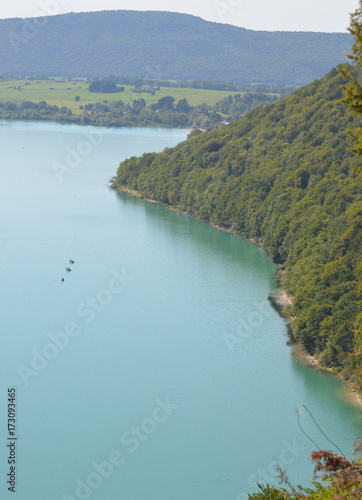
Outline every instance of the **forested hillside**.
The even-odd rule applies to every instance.
[[[227,127],[190,138],[185,142],[158,154],[145,154],[140,158],[133,157],[120,164],[113,187],[136,190],[144,197],[157,201],[260,241],[268,249],[273,261],[286,267],[282,285],[294,299],[290,313],[294,335],[323,365],[333,368],[352,380],[361,380],[362,346],[362,177],[354,172],[360,161],[351,151],[347,129],[356,127],[359,121],[352,117],[341,102],[343,81],[335,68],[324,78],[298,90],[292,95],[280,101],[255,109]]]
[[[13,72],[19,75],[32,75],[42,72],[50,76],[87,76],[98,75],[135,76],[147,79],[201,79],[237,83],[263,83],[277,85],[295,84],[302,85],[324,75],[331,67],[342,62],[352,40],[352,36],[346,33],[279,32],[254,31],[223,24],[208,22],[190,15],[167,12],[139,12],[121,10],[51,16],[39,18],[0,20],[0,74]]]

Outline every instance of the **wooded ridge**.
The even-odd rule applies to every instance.
[[[279,101],[253,110],[227,127],[193,137],[173,148],[167,148],[161,153],[148,153],[139,158],[133,157],[120,164],[113,184],[115,188],[136,190],[140,195],[262,242],[275,263],[286,267],[282,285],[293,298],[293,305],[289,313],[292,323],[293,334],[311,354],[317,357],[322,365],[332,368],[356,383],[361,381],[362,345],[362,176],[355,173],[360,161],[350,150],[350,141],[346,130],[358,127],[358,120],[350,115],[341,101],[343,79],[334,68],[326,77],[298,90],[294,94]]]
[[[32,75],[41,72],[51,76],[84,77],[95,75],[137,76],[146,79],[202,79],[240,84],[261,83],[280,85],[294,84],[302,85],[324,75],[332,67],[342,62],[352,42],[351,34],[344,33],[284,32],[255,31],[224,24],[212,23],[190,15],[168,12],[142,12],[120,10],[88,13],[81,13],[22,19],[17,18],[0,20],[0,74]]]

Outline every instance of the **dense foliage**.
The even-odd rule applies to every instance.
[[[334,369],[352,380],[361,381],[362,345],[362,177],[354,172],[359,160],[349,149],[347,129],[357,127],[358,121],[348,113],[341,101],[343,80],[335,68],[324,78],[298,90],[292,95],[272,104],[257,108],[226,128],[199,135],[159,154],[149,153],[139,158],[133,157],[120,164],[114,183],[115,188],[136,190],[144,197],[175,208],[260,241],[268,249],[273,260],[285,268],[282,285],[294,298],[290,316],[294,335],[310,353],[318,357],[321,364]]]
[[[215,104],[214,111],[221,113],[226,116],[226,120],[233,121],[240,118],[248,111],[258,106],[259,105],[278,100],[278,95],[273,95],[249,93],[244,95],[238,94],[231,96],[231,95],[225,98],[221,101]]]
[[[0,119],[37,120],[69,121],[77,121],[76,117],[71,110],[64,106],[59,108],[57,105],[50,105],[44,101],[37,102],[37,103],[29,101],[11,102],[0,102]]]
[[[345,50],[351,43],[351,35],[346,33],[278,32],[253,31],[224,24],[212,23],[190,15],[165,12],[105,11],[89,13],[81,13],[24,19],[19,18],[0,20],[0,72],[30,75],[41,72],[54,76],[85,76],[92,75],[105,76],[111,73],[116,75],[135,76],[147,79],[215,80],[219,82],[241,83],[294,84],[300,85],[311,82],[314,78],[323,76],[332,66],[343,62]]]
[[[95,77],[89,84],[89,92],[104,93],[114,93],[123,92],[125,87],[121,87],[117,86],[117,83],[114,78],[110,77],[101,78]]]
[[[362,111],[362,1],[360,0],[359,3],[359,7],[351,16],[351,22],[349,30],[354,37],[354,42],[350,54],[348,55],[353,65],[345,64],[340,70],[341,74],[347,79],[348,83],[344,87],[344,97],[343,101],[354,114],[361,115]],[[354,151],[362,155],[362,128],[358,127],[352,134],[354,142]]]

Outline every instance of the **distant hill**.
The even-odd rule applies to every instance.
[[[133,157],[120,164],[113,186],[118,189],[136,191],[143,197],[169,206],[183,213],[187,212],[203,220],[242,234],[261,242],[268,250],[274,262],[280,264],[285,271],[281,274],[283,287],[294,297],[291,311],[293,334],[309,353],[317,357],[322,365],[332,368],[355,382],[362,381],[362,177],[353,171],[360,165],[360,158],[351,152],[347,130],[360,126],[360,117],[352,117],[341,102],[343,80],[335,68],[326,77],[298,90],[292,95],[275,103],[254,109],[243,118],[225,128],[201,134],[159,154],[149,153],[139,158]]]
[[[14,72],[18,74],[32,75],[41,72],[51,76],[103,76],[109,74],[159,79],[203,79],[244,84],[265,83],[276,85],[294,84],[302,85],[322,76],[334,66],[342,61],[352,42],[352,35],[341,33],[284,32],[253,31],[228,25],[209,22],[190,15],[167,12],[141,12],[120,10],[89,13],[69,14],[37,18],[0,20],[0,74]]]

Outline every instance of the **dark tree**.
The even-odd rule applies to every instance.
[[[189,113],[190,109],[190,106],[186,98],[182,98],[177,104],[176,107],[176,111],[185,113]]]

